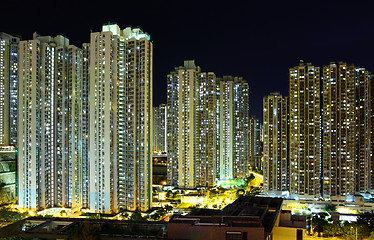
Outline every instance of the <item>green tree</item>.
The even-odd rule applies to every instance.
[[[219,186],[218,189],[218,193],[221,194],[225,193],[226,191],[226,189],[221,186]]]
[[[373,230],[370,234],[369,238],[370,240],[374,240],[374,232]]]
[[[371,232],[372,231],[374,230],[374,215],[373,213],[365,212],[366,213],[361,213],[357,218],[357,224],[362,225],[367,225]]]
[[[166,194],[166,198],[172,198],[173,196],[173,192],[170,190],[168,190]]]
[[[368,238],[370,235],[370,231],[369,227],[365,224],[358,224],[357,227],[358,238],[360,239],[364,238]]]
[[[258,187],[251,186],[249,190],[247,191],[245,195],[248,196],[255,196],[260,193],[260,188]]]
[[[91,219],[101,219],[101,214],[99,213],[94,213],[96,214],[92,214],[88,217]]]
[[[166,205],[165,208],[166,212],[167,210],[168,212],[173,210],[173,206],[169,205]]]
[[[324,226],[328,225],[326,218],[328,215],[328,214],[324,212],[320,212],[322,213],[315,214],[312,219],[312,226],[313,232],[317,232],[319,236],[324,230]]]
[[[210,193],[212,196],[220,194],[219,193],[219,191],[217,189],[213,188],[211,190],[210,188]]]
[[[356,228],[352,225],[354,224],[347,224],[347,225],[343,227],[343,232],[342,236],[346,239],[355,239],[356,237]]]
[[[161,218],[165,217],[167,214],[168,210],[167,211],[166,207],[162,207],[160,208],[159,208],[150,216],[152,220],[159,220]],[[168,207],[171,207],[172,210],[172,207],[170,206]],[[169,209],[171,208],[167,208]]]
[[[236,193],[237,198],[245,194],[245,190],[243,189],[238,189]]]
[[[336,212],[337,210],[337,209],[336,205],[332,204],[327,204],[323,209],[324,211],[329,212]]]
[[[99,240],[100,238],[100,229],[95,228],[94,226],[87,222],[83,222],[85,223],[79,223],[74,226],[69,232],[68,237],[69,240]]]
[[[247,185],[248,186],[252,180],[253,181],[255,178],[255,176],[251,173],[246,179],[245,177],[245,181]]]
[[[370,235],[370,231],[367,225],[355,223],[356,224],[346,224],[343,228],[343,232],[342,236],[347,239],[356,239],[356,235],[357,237],[357,239],[361,239],[368,238]]]
[[[17,236],[11,236],[13,237],[8,237],[0,238],[0,240],[26,240],[26,238]]]
[[[129,220],[134,221],[146,221],[146,218],[141,215],[141,212],[138,207],[132,214],[129,219]]]
[[[0,179],[0,205],[6,204],[9,200],[8,199],[5,188],[6,184],[2,181]]]
[[[27,217],[28,214],[26,213],[21,213],[14,211],[13,211],[5,206],[0,208],[0,221],[3,222],[15,222],[23,219]]]
[[[323,231],[324,235],[335,237],[336,236],[341,236],[343,233],[342,228],[339,223],[331,223],[333,224],[329,224],[323,225]]]

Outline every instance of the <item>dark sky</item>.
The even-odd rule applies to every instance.
[[[0,31],[12,34],[20,34],[25,39],[31,39],[34,30],[40,34],[53,36],[60,34],[67,36],[71,44],[78,45],[89,40],[90,31],[101,31],[102,23],[115,22],[122,28],[129,26],[138,26],[150,34],[154,45],[154,105],[166,102],[166,75],[177,66],[183,65],[183,60],[194,59],[196,64],[200,66],[202,70],[215,72],[217,76],[228,75],[243,76],[250,84],[251,114],[262,119],[262,96],[277,91],[288,95],[288,69],[298,64],[300,59],[318,66],[326,65],[331,61],[345,61],[374,71],[374,4],[369,1],[301,1],[296,2],[284,1],[203,1],[166,1],[162,0],[154,1],[127,0],[117,1],[76,1],[51,1],[5,1],[2,5],[2,13],[0,17]]]

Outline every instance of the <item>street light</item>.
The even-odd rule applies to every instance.
[[[358,235],[357,230],[357,225],[355,226],[356,230],[355,228],[356,232],[356,240],[357,240]],[[353,226],[350,227],[353,228]]]

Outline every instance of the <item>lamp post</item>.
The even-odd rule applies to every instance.
[[[355,239],[357,240],[358,236],[357,228],[357,224],[355,227],[356,232],[356,236]],[[353,228],[352,226],[351,228]]]

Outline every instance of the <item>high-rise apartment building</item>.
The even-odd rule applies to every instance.
[[[119,112],[119,161],[118,165],[119,179],[119,208],[122,209],[134,210],[138,208],[142,211],[146,211],[152,207],[152,152],[153,137],[152,130],[153,114],[152,110],[153,104],[153,44],[150,40],[150,35],[137,28],[131,28],[129,27],[123,30],[123,36],[124,52],[123,73],[125,77],[123,81],[119,80],[119,102],[118,106]]]
[[[210,72],[206,73],[200,72],[200,68],[195,65],[194,61],[185,61],[184,66],[178,67],[168,75],[168,100],[167,104],[168,110],[167,126],[168,156],[168,185],[190,188],[198,186],[214,186],[216,178],[216,142],[217,127],[216,109],[217,105],[216,96],[216,79],[215,74]]]
[[[369,190],[372,194],[374,191],[374,164],[373,160],[374,148],[374,129],[373,131],[374,123],[374,79],[373,75],[370,75],[368,83],[368,87],[369,103],[370,104],[368,116],[368,121],[370,121],[370,125],[368,130],[367,131],[370,141],[370,147],[369,149],[370,153],[370,157],[369,161],[370,163],[371,169],[369,169],[369,186],[370,190]]]
[[[89,136],[90,112],[89,108],[90,86],[89,70],[90,64],[90,43],[83,43],[82,50],[82,67],[81,90],[82,88],[81,97],[81,141],[80,145],[82,154],[81,160],[82,178],[82,208],[89,209],[89,157],[89,143],[90,145]]]
[[[117,160],[118,146],[117,142],[118,132],[118,86],[120,73],[119,60],[120,28],[117,26],[110,25],[111,29],[105,29],[101,32],[91,33],[90,48],[90,66],[89,70],[90,88],[90,121],[89,138],[90,144],[89,151],[89,209],[98,212],[105,212],[116,211],[118,205],[117,180],[118,176],[117,165]],[[123,173],[126,170],[121,169]],[[121,76],[123,77],[123,71]]]
[[[79,130],[81,126],[81,95],[82,91],[80,81],[82,74],[81,49],[69,44],[69,40],[59,35],[54,38],[47,36],[42,37],[35,34],[33,40],[21,41],[19,45],[19,90],[18,153],[19,205],[23,208],[39,210],[51,207],[65,207],[78,208],[82,207],[81,196],[82,192],[81,153],[79,144],[80,136]]]
[[[260,170],[262,170],[262,159],[261,161],[262,155],[262,147],[261,134],[261,130],[262,124],[261,124],[259,119],[252,117],[249,120],[249,163],[250,167]]]
[[[91,43],[78,48],[69,44],[69,40],[61,36],[53,38],[48,36],[44,37],[34,34],[34,40],[20,41],[19,56],[19,114],[21,121],[19,121],[19,203],[21,207],[36,210],[52,207],[69,207],[74,211],[83,208],[96,212],[112,212],[123,209],[147,211],[151,205],[152,153],[152,46],[149,35],[136,28],[119,29],[118,25],[105,25],[102,32],[91,34]]]
[[[178,67],[167,76],[167,106],[168,110],[167,125],[168,156],[167,171],[167,184],[170,185],[189,188],[195,188],[195,138],[196,96],[197,92],[196,87],[196,78],[198,73],[200,73],[200,67],[196,66],[195,65],[194,61],[185,61],[183,66]]]
[[[195,165],[195,182],[196,186],[214,187],[216,180],[216,156],[217,152],[216,148],[217,124],[217,112],[216,78],[215,73],[209,72],[207,73],[198,73],[197,77],[196,120],[196,142]]]
[[[161,104],[158,106],[153,108],[153,115],[154,119],[153,124],[153,150],[154,152],[163,153],[167,152],[167,128],[166,124],[167,116],[167,109],[166,104]]]
[[[220,150],[219,165],[219,179],[223,180],[241,177],[245,177],[248,175],[249,141],[249,85],[240,77],[224,76],[219,82],[219,132],[220,142],[219,146]]]
[[[120,209],[134,210],[138,208],[144,212],[151,207],[152,170],[152,58],[153,50],[149,35],[136,28],[128,28],[121,30],[118,25],[103,25],[102,32],[91,33],[90,76],[90,160],[89,209],[98,212],[108,212]]]
[[[374,147],[373,130],[373,106],[372,104],[374,95],[373,94],[373,82],[374,80],[370,72],[363,68],[356,67],[355,72],[355,82],[356,86],[355,93],[355,112],[356,116],[355,129],[356,133],[355,138],[355,155],[356,159],[355,166],[355,177],[356,181],[355,185],[356,187],[355,192],[360,193],[373,192],[374,188],[373,182],[374,180],[374,160],[373,151]]]
[[[220,87],[220,83],[221,79],[217,77],[216,80],[216,179],[219,180],[220,178],[220,155],[221,157],[220,150],[221,152],[220,143],[220,128],[221,124],[220,113],[220,92],[221,94]]]
[[[322,134],[323,144],[323,160],[322,164],[323,178],[323,198],[328,199],[333,196],[350,195],[354,195],[355,191],[355,163],[356,159],[355,155],[356,135],[355,125],[356,119],[355,109],[356,98],[355,94],[356,82],[356,69],[353,65],[349,65],[345,63],[329,63],[331,64],[323,67],[323,81],[322,124],[323,130]]]
[[[290,123],[289,130],[289,150],[290,172],[290,194],[310,199],[317,198],[321,195],[321,127],[320,104],[320,74],[319,67],[315,67],[309,63],[300,62],[299,66],[289,69],[289,119]]]
[[[271,94],[263,98],[263,152],[264,164],[263,168],[264,174],[264,192],[268,194],[275,194],[279,196],[288,191],[289,186],[288,181],[289,177],[288,146],[288,105],[287,98],[277,93],[271,93]]]
[[[0,32],[0,104],[0,145],[4,146],[8,145],[17,146],[17,133],[18,99],[18,52],[19,38],[10,35],[2,32]]]
[[[373,80],[370,72],[363,68],[341,62],[335,63],[333,62],[323,67],[323,100],[322,104],[323,108],[322,114],[323,132],[323,197],[327,199],[357,194],[362,194],[373,191],[373,169],[372,165],[373,159],[372,153],[373,145],[373,133],[372,129],[373,121],[372,116]]]

